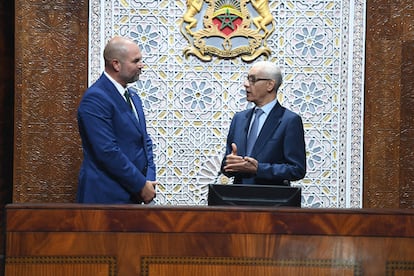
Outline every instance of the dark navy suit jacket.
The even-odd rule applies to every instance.
[[[236,173],[238,174],[225,173],[226,176],[235,176],[234,183],[251,184],[288,185],[289,181],[299,180],[305,176],[306,170],[306,156],[303,124],[300,116],[282,106],[278,101],[269,114],[259,134],[251,154],[252,157],[258,160],[258,167],[256,175]],[[236,113],[233,118],[229,130],[227,139],[226,152],[222,164],[222,173],[225,162],[226,156],[231,153],[231,143],[237,144],[237,154],[241,156],[245,156],[248,130],[254,109],[249,109],[244,111]]]
[[[146,124],[141,101],[137,94],[129,89],[131,96],[139,117],[139,122],[125,100],[110,80],[104,74],[85,92],[78,109],[78,126],[82,141],[83,159],[79,175],[77,201],[84,203],[134,203],[134,198],[145,185],[146,180],[155,180],[155,165],[153,159],[152,141],[146,130]]]

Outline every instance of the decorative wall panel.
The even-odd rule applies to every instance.
[[[16,29],[15,42],[15,93],[14,118],[15,122],[14,137],[14,157],[13,202],[70,202],[75,200],[77,177],[81,159],[81,150],[76,118],[76,107],[83,92],[87,88],[88,14],[88,1],[69,0],[55,1],[15,0],[16,17],[15,22]]]
[[[412,108],[414,101],[414,9],[412,0],[393,1],[377,0],[372,0],[367,2],[367,40],[366,44],[367,54],[365,87],[366,102],[364,136],[364,157],[366,165],[364,169],[364,207],[375,208],[414,208],[414,119]]]
[[[183,51],[189,44],[179,30],[181,19],[187,8],[185,1],[135,1],[90,0],[89,57],[89,83],[95,82],[103,70],[102,50],[105,44],[114,35],[128,36],[137,41],[143,51],[145,67],[140,81],[135,84],[143,100],[148,123],[148,129],[154,141],[159,185],[155,204],[180,205],[206,205],[207,184],[216,182],[231,183],[231,179],[217,175],[224,152],[227,132],[233,114],[249,106],[245,99],[243,82],[250,65],[239,58],[223,59],[215,57],[209,62],[202,61],[193,56],[184,57]],[[281,66],[284,76],[284,83],[279,91],[278,97],[282,104],[300,114],[304,121],[307,152],[307,174],[303,180],[293,183],[302,187],[302,207],[362,207],[362,148],[364,57],[365,1],[333,1],[269,1],[271,12],[275,20],[276,30],[268,37],[267,44],[272,51],[268,59]],[[266,58],[261,55],[257,60]]]

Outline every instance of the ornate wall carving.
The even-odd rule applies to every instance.
[[[14,189],[13,202],[70,202],[74,200],[76,191],[77,176],[81,159],[80,139],[77,131],[76,110],[81,95],[87,86],[88,20],[88,10],[87,1],[71,0],[57,1],[40,1],[19,0],[15,2],[16,12],[16,37],[15,108]]]
[[[184,58],[183,51],[189,44],[179,30],[179,22],[187,9],[185,1],[124,1],[118,2],[94,0],[90,2],[90,82],[94,81],[102,71],[102,50],[108,39],[114,35],[130,36],[142,47],[146,69],[136,87],[144,101],[149,129],[156,145],[156,162],[158,166],[159,194],[156,199],[157,204],[206,204],[206,184],[214,182],[223,156],[227,131],[233,114],[248,107],[242,82],[250,65],[237,58],[225,60],[214,57],[211,62],[204,62],[192,56]],[[284,83],[279,93],[279,98],[283,104],[300,114],[304,118],[308,161],[308,171],[305,179],[293,185],[302,185],[303,196],[302,205],[308,207],[362,207],[362,128],[363,122],[364,15],[365,11],[364,1],[268,1],[276,26],[275,30],[269,37],[266,44],[273,51],[269,59],[280,65],[284,72]],[[232,182],[220,177],[219,181]]]
[[[414,11],[412,1],[406,0],[395,2],[375,0],[368,1],[367,12],[367,39],[366,88],[365,92],[366,102],[364,138],[364,207],[381,208],[414,208],[414,125],[412,107],[414,103]]]

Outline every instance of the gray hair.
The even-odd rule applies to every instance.
[[[263,74],[262,76],[276,81],[275,90],[277,92],[283,81],[283,78],[282,73],[280,67],[273,63],[274,62],[266,61],[257,61],[253,66],[253,67],[257,67],[258,71],[259,71]]]

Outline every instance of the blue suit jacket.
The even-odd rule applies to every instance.
[[[139,117],[139,122],[124,99],[106,76],[104,74],[85,92],[78,109],[78,126],[82,141],[83,159],[79,175],[77,201],[85,203],[130,203],[134,202],[130,195],[137,195],[144,186],[147,180],[155,180],[155,166],[153,159],[152,141],[146,130],[146,124],[141,101],[138,95],[130,90],[132,99]]]
[[[282,106],[277,102],[269,114],[259,134],[251,154],[252,157],[258,160],[258,169],[256,175],[236,173],[238,174],[224,173],[228,176],[235,176],[234,183],[253,184],[261,184],[288,185],[288,182],[301,179],[305,176],[306,170],[306,156],[303,124],[300,116]],[[224,168],[226,155],[231,154],[231,143],[237,144],[237,154],[241,156],[245,156],[248,130],[253,113],[253,109],[249,109],[241,112],[236,113],[231,122],[227,139],[226,152],[222,164],[222,173]]]

